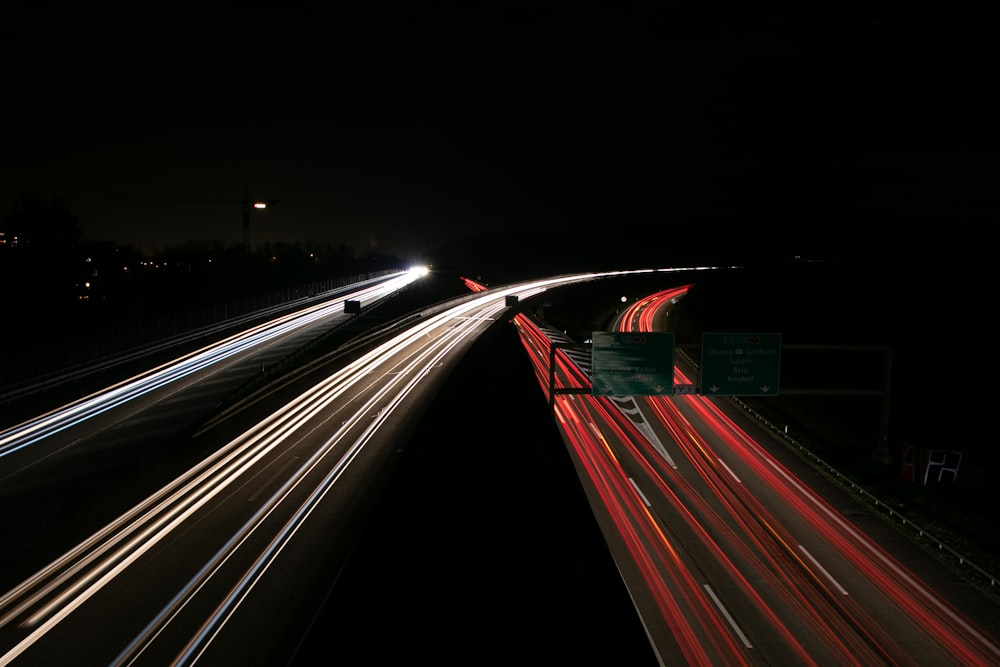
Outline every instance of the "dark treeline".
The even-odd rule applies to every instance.
[[[392,256],[375,254],[359,255],[348,245],[309,241],[264,244],[248,251],[242,245],[211,241],[190,241],[177,246],[165,246],[148,255],[134,246],[85,239],[80,220],[58,199],[26,194],[5,213],[0,223],[0,357],[46,356],[49,348],[62,352],[76,340],[91,341],[99,337],[119,336],[122,328],[133,330],[150,322],[172,320],[171,331],[205,319],[196,315],[209,309],[216,320],[221,312],[245,311],[300,296],[340,279],[404,267],[402,260]],[[156,336],[156,325],[145,337]]]

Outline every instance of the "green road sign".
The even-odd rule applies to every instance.
[[[717,333],[704,333],[702,337],[700,383],[702,395],[731,396],[777,396],[779,387],[781,334]]]
[[[667,395],[673,394],[674,334],[669,332],[632,333],[592,332],[592,395],[630,396]]]

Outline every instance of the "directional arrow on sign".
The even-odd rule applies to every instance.
[[[703,333],[702,338],[702,360],[699,377],[702,386],[710,388],[711,395],[725,396],[774,395],[779,393],[780,371],[781,333]]]
[[[594,331],[592,335],[591,358],[592,389],[595,395],[631,395],[635,396],[670,395],[673,390],[673,373],[674,336],[672,332],[649,332],[639,335],[631,333]]]

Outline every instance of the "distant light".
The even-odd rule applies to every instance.
[[[626,296],[622,296],[621,298],[621,302],[623,303],[627,302],[627,298]]]
[[[253,205],[254,208],[259,209],[264,209],[267,207],[267,203],[262,201],[258,202],[255,202]]]
[[[419,277],[427,275],[429,271],[428,267],[424,266],[415,266],[408,269],[409,273]]]

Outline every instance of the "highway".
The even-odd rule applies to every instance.
[[[589,356],[571,345],[552,352],[553,343],[566,342],[559,332],[522,314],[515,321],[587,495],[660,664],[726,665],[1000,665],[995,603],[953,585],[942,566],[881,525],[873,525],[850,497],[832,485],[819,483],[822,494],[809,487],[821,480],[782,454],[768,434],[722,399],[690,394],[659,396],[591,396]],[[669,286],[638,300],[620,314],[613,327],[620,332],[666,331],[672,304],[683,297],[688,286]],[[697,371],[681,357],[674,371],[676,385],[697,384]],[[555,394],[550,396],[550,358],[555,358]],[[968,614],[954,599],[970,603]]]
[[[87,446],[79,441],[88,438],[88,433],[112,427],[123,422],[135,422],[141,412],[143,421],[150,421],[149,411],[172,401],[176,395],[184,393],[188,406],[196,411],[212,405],[269,364],[281,358],[321,333],[349,319],[350,315],[344,313],[344,301],[355,300],[367,304],[386,298],[420,277],[420,272],[402,272],[334,291],[319,302],[245,330],[95,393],[0,432],[0,477],[8,487],[12,478],[38,462],[68,448],[70,442],[77,451]],[[170,415],[160,421],[174,424],[185,421],[186,413],[171,405]],[[192,396],[194,386],[200,387],[198,395]]]
[[[330,581],[350,551],[354,532],[410,432],[443,380],[473,342],[507,310],[509,298],[528,299],[554,287],[616,275],[591,273],[562,276],[492,289],[428,309],[404,329],[352,357],[313,366],[293,381],[253,395],[192,435],[191,451],[157,451],[164,460],[185,462],[173,478],[120,511],[86,514],[76,528],[30,552],[47,556],[16,576],[0,599],[0,665],[272,664],[286,658]],[[42,500],[49,491],[69,503],[65,471],[83,463],[130,488],[143,472],[107,461],[136,461],[123,452],[145,446],[146,434],[182,420],[172,411],[192,402],[204,411],[205,399],[198,394],[227,368],[261,363],[250,350],[265,350],[284,322],[255,329],[0,433],[4,489],[21,489],[29,500]],[[318,322],[336,315],[335,305],[314,314]],[[113,493],[110,489],[89,487],[92,494]],[[162,459],[152,469],[171,469]]]
[[[205,412],[207,391],[215,402],[256,372],[262,355],[283,356],[303,341],[267,335],[288,324],[284,318],[168,364],[1,433],[3,491],[34,525],[25,561],[5,563],[0,600],[0,665],[276,664],[286,660],[351,550],[357,532],[420,416],[433,401],[438,388],[483,331],[508,319],[515,324],[592,509],[660,664],[1000,665],[995,606],[956,587],[940,565],[922,556],[889,528],[866,521],[851,498],[808,474],[727,401],[699,396],[602,397],[589,395],[589,353],[573,345],[555,353],[557,386],[579,391],[548,396],[551,345],[565,336],[511,307],[510,296],[526,303],[553,288],[640,272],[575,274],[491,289],[466,280],[471,295],[427,308],[405,326],[351,356],[330,358],[250,396],[204,423],[183,451],[171,451],[179,440],[162,435],[159,447],[147,442]],[[688,288],[680,284],[637,300],[614,324],[619,331],[656,331],[665,328],[671,306]],[[99,505],[43,540],[53,512],[49,494],[60,502]],[[682,356],[674,372],[677,384],[696,384],[697,371]],[[321,330],[343,315],[342,300],[313,321]],[[153,462],[132,451],[149,446],[157,453]],[[287,335],[309,337],[305,328],[290,326]],[[673,286],[679,279],[664,271],[663,283]]]

